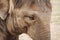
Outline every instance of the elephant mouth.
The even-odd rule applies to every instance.
[[[14,27],[15,31],[14,29],[13,33],[16,33],[14,34],[19,35],[23,33],[27,33],[27,27],[22,28],[16,27],[18,28]]]

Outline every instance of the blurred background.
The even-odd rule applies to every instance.
[[[51,26],[50,30],[51,28],[51,40],[60,40],[60,0],[51,0],[52,6],[52,10],[51,21],[50,26],[51,24],[50,28]]]

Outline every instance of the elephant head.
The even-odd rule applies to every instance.
[[[8,12],[9,13],[9,16],[8,17],[4,15],[3,14],[6,14],[7,15],[5,12],[7,12],[7,9],[4,9],[5,10],[5,12],[3,12],[3,14],[2,14],[3,15],[3,18],[1,17],[2,19],[4,18],[4,19],[6,19],[6,25],[7,25],[7,28],[9,32],[11,35],[15,35],[16,36],[16,35],[19,35],[23,33],[25,33],[31,36],[30,36],[33,40],[50,40],[50,16],[51,16],[51,4],[50,4],[50,0],[9,0],[9,11]],[[8,8],[7,6],[6,7]],[[1,12],[2,12],[2,11]],[[4,17],[5,17],[5,18]],[[7,17],[7,18],[6,18]]]

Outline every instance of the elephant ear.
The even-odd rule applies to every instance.
[[[5,12],[1,12],[0,10],[0,16],[2,20],[5,20],[7,16],[7,15]]]
[[[0,0],[0,16],[2,20],[5,20],[7,16],[8,6],[8,1],[6,0],[2,0],[4,1]]]

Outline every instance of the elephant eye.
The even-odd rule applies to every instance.
[[[34,16],[30,16],[28,17],[32,20],[34,20]]]
[[[34,20],[34,16],[32,15],[30,16],[24,16],[25,18],[29,18],[30,20]]]

